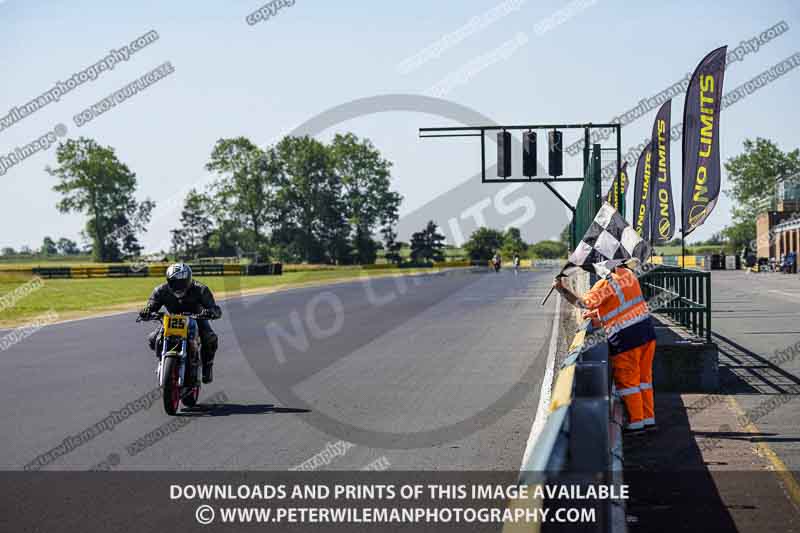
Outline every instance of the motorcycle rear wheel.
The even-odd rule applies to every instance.
[[[200,387],[201,386],[197,385],[190,388],[189,392],[184,395],[182,399],[183,406],[191,408],[196,406],[199,398]]]

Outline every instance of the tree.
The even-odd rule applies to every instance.
[[[58,251],[55,241],[49,236],[45,236],[39,253],[46,256],[53,255],[57,255]]]
[[[353,245],[356,262],[361,264],[374,263],[377,245],[372,237],[378,226],[396,223],[401,197],[398,193],[390,191],[390,171],[392,163],[383,158],[381,154],[368,139],[360,140],[350,132],[344,135],[336,134],[330,146],[333,169],[342,186],[342,207],[348,222],[353,229]]]
[[[196,189],[191,189],[186,196],[183,209],[181,215],[179,228],[172,230],[172,246],[176,253],[182,257],[194,259],[200,256],[206,245],[213,227],[213,223],[208,213],[208,205],[210,200],[204,195],[198,193]]]
[[[206,165],[207,170],[216,172],[223,177],[212,185],[217,211],[234,220],[249,231],[253,241],[251,245],[256,249],[267,241],[265,231],[274,219],[276,194],[284,179],[282,165],[274,149],[262,150],[244,136],[236,138],[218,140],[214,147],[209,161]]]
[[[149,223],[152,211],[156,203],[148,199],[140,203],[130,203],[126,210],[117,217],[116,229],[112,234],[115,239],[119,239],[120,243],[119,248],[125,257],[139,257],[143,249],[138,240],[137,234],[146,232],[146,225]]]
[[[218,140],[206,168],[220,175],[210,189],[209,213],[215,223],[207,239],[210,249],[241,247],[260,253],[274,255],[285,261],[341,263],[374,263],[380,243],[374,238],[379,229],[397,221],[401,197],[389,188],[391,163],[383,158],[369,140],[362,140],[352,134],[335,135],[329,146],[309,137],[284,137],[273,147],[261,149],[244,137]],[[191,239],[183,232],[174,233],[173,248],[185,250]]]
[[[552,259],[562,258],[566,256],[568,248],[563,242],[546,240],[537,243],[530,246],[528,251],[531,256],[535,258]]]
[[[515,255],[522,255],[527,251],[528,245],[522,240],[519,228],[510,227],[503,236],[502,256],[511,257]]]
[[[361,252],[357,254],[350,240],[351,229],[346,219],[342,198],[335,194],[331,194],[328,201],[321,206],[319,214],[320,219],[315,236],[324,255],[324,261],[336,264],[343,264],[360,263],[362,259],[370,263],[374,263],[378,245],[369,235],[364,234],[358,243],[361,247]]]
[[[756,138],[755,141],[748,139],[744,140],[744,153],[727,160],[724,165],[728,175],[728,181],[732,186],[724,192],[735,202],[732,211],[734,224],[722,232],[738,247],[750,241],[741,240],[747,235],[755,235],[755,220],[757,215],[768,208],[770,201],[774,196],[778,178],[785,178],[797,175],[800,171],[800,150],[796,149],[790,152],[782,152],[774,142],[763,138]]]
[[[207,249],[209,255],[223,257],[239,255],[240,247],[239,243],[241,239],[237,224],[234,221],[222,218],[217,218],[216,227],[211,231],[207,237]]]
[[[750,244],[754,242],[756,238],[756,229],[754,224],[749,221],[739,221],[728,226],[722,230],[722,234],[729,242],[729,249],[736,251],[740,251],[744,248],[750,249]],[[751,251],[756,253],[756,250]]]
[[[471,260],[480,261],[490,260],[503,246],[504,242],[504,235],[499,231],[483,227],[475,230],[464,244],[464,248],[468,253]]]
[[[767,139],[756,138],[755,142],[747,138],[744,142],[744,153],[729,159],[724,165],[728,174],[728,178],[731,188],[725,191],[743,211],[751,212],[754,216],[758,214],[774,195],[777,178],[795,176],[800,170],[800,148],[790,152],[782,152],[775,143]]]
[[[286,177],[286,184],[278,193],[279,223],[283,227],[279,235],[291,238],[293,242],[282,242],[301,253],[303,261],[317,262],[325,259],[325,244],[321,242],[320,225],[323,218],[332,219],[331,205],[337,204],[336,200],[340,193],[341,183],[336,179],[329,150],[320,142],[308,136],[302,137],[284,137],[275,148],[284,166]]]
[[[123,250],[135,250],[138,246],[135,233],[143,231],[155,203],[149,200],[139,203],[134,196],[137,183],[136,176],[125,164],[120,161],[111,147],[102,147],[93,140],[82,137],[76,140],[71,139],[59,144],[56,151],[58,166],[54,168],[47,167],[46,171],[60,181],[52,188],[63,195],[57,206],[60,212],[84,212],[88,218],[84,233],[92,242],[93,257],[98,261],[114,261],[119,259]]]
[[[436,262],[443,262],[445,258],[443,253],[445,236],[438,233],[438,227],[433,221],[429,221],[425,228],[422,231],[412,234],[411,243],[411,259],[413,263]]]
[[[62,237],[56,244],[59,253],[63,255],[77,255],[80,251],[78,246],[76,242],[71,240],[67,238]]]
[[[7,257],[16,255],[17,253],[15,249],[11,247],[3,247],[2,250],[2,255]]]
[[[399,252],[400,252],[403,243],[396,241],[397,233],[391,225],[386,225],[381,231],[384,241],[385,258],[387,262],[398,265],[402,262],[402,258]]]

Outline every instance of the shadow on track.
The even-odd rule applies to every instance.
[[[220,416],[241,415],[280,414],[299,414],[311,412],[309,409],[301,409],[282,407],[278,407],[273,404],[242,404],[227,403],[223,404],[199,404],[192,408],[186,408],[179,413],[179,416],[187,416],[191,417],[200,416],[207,416],[216,417]]]
[[[722,392],[726,394],[800,394],[800,378],[787,371],[766,358],[747,349],[731,339],[712,331],[714,339],[718,346],[719,352],[719,361],[720,383]]]

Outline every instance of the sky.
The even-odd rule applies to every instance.
[[[323,140],[346,130],[370,139],[393,164],[391,185],[404,196],[400,226],[401,239],[433,218],[456,245],[481,223],[497,227],[520,225],[527,240],[556,237],[568,219],[565,208],[541,185],[506,186],[480,183],[480,154],[477,139],[419,139],[418,128],[429,126],[606,122],[685,77],[710,50],[727,43],[729,51],[781,22],[787,30],[746,53],[726,70],[725,93],[800,51],[800,5],[796,1],[752,2],[728,1],[623,2],[619,0],[535,1],[531,0],[363,1],[282,0],[268,5],[258,0],[139,2],[0,0],[0,67],[5,74],[0,90],[0,118],[149,32],[158,32],[156,40],[15,123],[0,127],[0,157],[55,131],[64,138],[89,137],[113,149],[138,177],[138,198],[152,198],[157,204],[148,233],[141,238],[149,252],[169,248],[169,230],[177,226],[181,202],[188,188],[202,189],[215,177],[203,169],[217,139],[244,135],[263,147],[290,133],[310,133]],[[44,237],[79,239],[86,218],[81,213],[63,214],[56,209],[55,179],[44,170],[56,163],[54,145],[11,165],[0,178],[0,247],[40,246]],[[720,135],[723,160],[741,153],[745,138],[770,137],[784,150],[798,148],[800,71],[798,67],[722,111]],[[172,72],[85,123],[75,119],[81,112],[168,61]],[[730,222],[731,201],[723,194],[713,214],[689,239],[706,239]],[[623,153],[650,135],[655,108],[622,128]],[[673,194],[680,197],[681,142],[672,143]],[[682,121],[683,94],[672,99],[673,124]],[[572,203],[580,192],[576,184],[556,185]],[[580,175],[580,157],[566,158],[566,174]],[[265,6],[263,20],[248,24],[248,16]],[[494,162],[494,141],[487,137],[487,161]],[[579,138],[579,132],[565,132],[565,145]]]

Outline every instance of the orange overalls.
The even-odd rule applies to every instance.
[[[618,267],[608,276],[597,282],[582,299],[595,318],[599,318],[606,331],[609,352],[617,394],[622,398],[629,416],[628,429],[640,429],[649,425],[655,425],[654,400],[652,385],[652,366],[655,350],[655,332],[636,276],[628,268]]]

